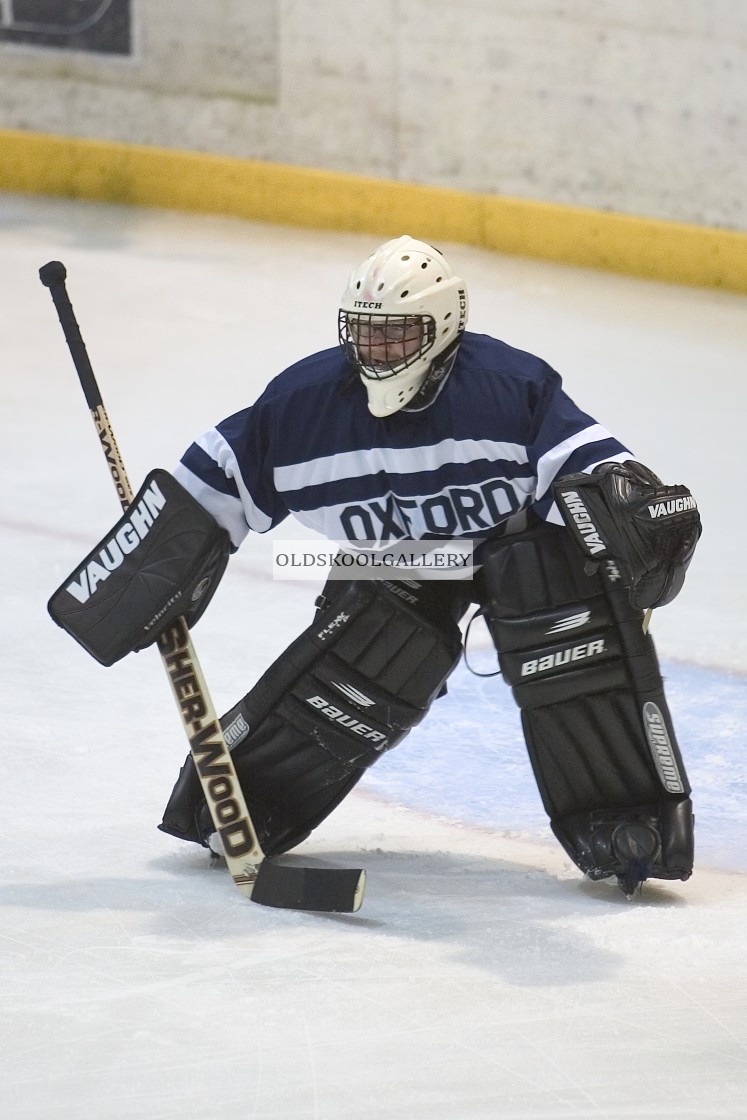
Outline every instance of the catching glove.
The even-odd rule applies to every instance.
[[[603,463],[590,474],[581,473],[558,478],[552,487],[561,515],[586,556],[596,562],[614,558],[628,589],[631,603],[637,609],[655,608],[671,602],[680,591],[702,529],[696,502],[688,488],[680,485],[666,486],[650,469],[631,459],[623,463]]]

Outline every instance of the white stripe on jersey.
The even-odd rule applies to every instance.
[[[546,493],[552,483],[561,472],[563,464],[575,450],[582,446],[613,438],[610,432],[600,425],[596,424],[576,433],[552,448],[538,460],[536,495],[537,500],[541,499]]]
[[[271,520],[254,502],[244,482],[233,450],[221,434],[214,428],[205,433],[195,442],[220,468],[226,476],[233,479],[239,492],[239,498],[219,492],[206,484],[179,462],[173,472],[174,476],[216,519],[224,527],[228,530],[233,544],[238,547],[250,529],[261,534],[271,528]]]
[[[249,529],[240,500],[231,496],[218,492],[206,484],[179,462],[172,471],[175,478],[229,533],[233,544],[237,549],[248,533]]]
[[[586,466],[582,473],[587,474],[592,473],[595,468],[603,463],[610,462],[624,462],[629,460],[634,457],[628,450],[614,455],[607,456]],[[546,517],[546,521],[559,525],[566,525],[565,521],[558,508],[557,503],[553,502]]]
[[[274,482],[280,492],[299,490],[307,486],[353,478],[363,477],[381,472],[389,474],[406,474],[434,471],[443,466],[485,459],[489,461],[506,460],[523,464],[529,462],[524,445],[494,441],[466,439],[460,440],[449,438],[437,444],[408,448],[397,448],[382,446],[324,456],[301,463],[274,468]]]

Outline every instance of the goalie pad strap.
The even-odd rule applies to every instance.
[[[335,597],[221,722],[264,852],[271,856],[299,844],[339,803],[381,754],[395,746],[422,719],[461,655],[461,636],[457,624],[437,628],[374,582],[336,583]],[[203,843],[212,829],[191,760],[187,759],[164,815],[161,830]]]
[[[103,665],[110,666],[130,652],[150,646],[173,619],[183,616],[192,627],[208,606],[227,565],[230,547],[229,536],[212,517],[166,470],[152,469],[125,514],[54,593],[47,606],[51,617]]]

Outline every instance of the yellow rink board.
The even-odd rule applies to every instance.
[[[0,130],[0,189],[150,207],[226,215],[283,225],[394,236],[404,232],[425,240],[462,243],[504,252],[671,282],[747,293],[747,232],[735,231],[515,198],[441,188],[302,167],[193,152],[29,132]]]

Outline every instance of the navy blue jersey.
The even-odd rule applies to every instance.
[[[353,378],[339,346],[307,357],[277,376],[253,405],[225,419],[189,447],[174,475],[228,530],[236,548],[249,530],[266,532],[292,513],[300,522],[333,540],[390,542],[402,539],[457,538],[483,539],[497,534],[510,515],[530,507],[542,518],[562,524],[549,487],[557,476],[590,469],[602,462],[633,458],[631,452],[564,394],[560,376],[541,359],[487,336],[466,332],[452,372],[435,401],[427,409],[377,418],[368,411],[365,389],[357,377]]]

